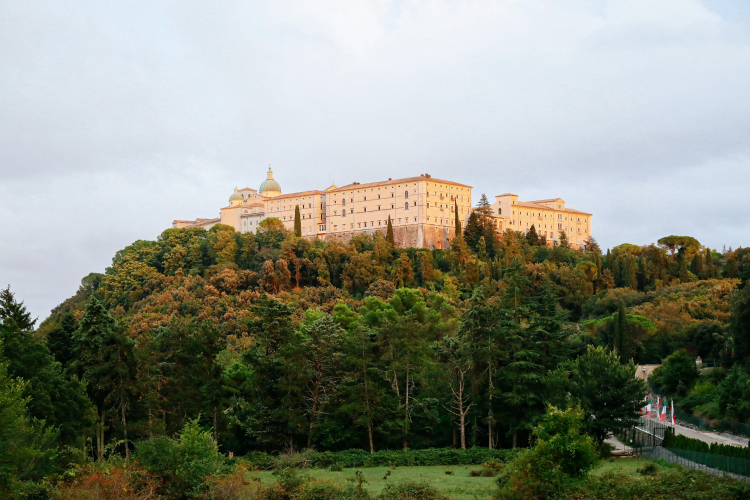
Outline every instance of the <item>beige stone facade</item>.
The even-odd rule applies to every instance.
[[[565,202],[560,198],[540,200],[527,202],[519,201],[516,194],[507,193],[495,196],[495,201],[491,206],[496,227],[500,233],[507,229],[528,232],[533,224],[538,235],[545,236],[549,245],[559,244],[561,232],[565,232],[571,247],[580,249],[591,234],[591,220],[592,214],[565,207]]]
[[[215,219],[175,220],[172,227],[201,227],[207,230],[219,223],[231,226],[241,233],[256,232],[261,221],[268,217],[278,218],[288,230],[294,230],[295,208],[300,207],[302,238],[338,239],[346,242],[357,234],[386,233],[388,217],[391,218],[396,246],[402,247],[433,248],[447,248],[455,233],[456,210],[464,228],[472,209],[472,187],[452,181],[434,179],[428,174],[412,177],[362,184],[356,182],[340,187],[333,185],[326,189],[283,194],[269,167],[266,179],[258,190],[250,188],[235,189],[229,199],[229,205],[220,209],[220,217]],[[591,214],[568,208],[561,198],[525,202],[519,201],[517,195],[507,193],[496,197],[491,207],[494,221],[499,234],[508,229],[527,232],[533,224],[539,235],[544,235],[551,246],[558,241],[563,230],[573,248],[580,248],[591,233]]]
[[[195,221],[174,220],[173,227],[202,227],[208,229],[217,223],[230,225],[240,232],[255,232],[263,218],[272,217],[279,219],[287,229],[294,230],[295,207],[300,206],[302,238],[339,239],[348,241],[354,235],[365,233],[386,232],[388,217],[391,218],[396,245],[403,247],[447,248],[455,233],[455,210],[458,210],[459,218],[464,224],[471,212],[472,188],[464,184],[432,178],[429,174],[366,184],[354,183],[340,187],[333,185],[326,189],[284,194],[269,168],[268,177],[261,186],[260,192],[250,188],[238,189],[230,196],[229,205],[220,209],[220,219],[199,219]]]

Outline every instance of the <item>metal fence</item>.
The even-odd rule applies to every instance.
[[[750,425],[732,421],[724,420],[710,420],[686,413],[675,408],[675,415],[678,421],[685,422],[693,425],[704,431],[715,432],[727,432],[741,436],[750,437]]]
[[[662,447],[666,430],[673,430],[670,426],[642,417],[639,423],[619,436],[622,443],[634,454],[647,459],[658,459],[681,465],[688,468],[699,470],[709,474],[720,476],[728,476],[750,482],[750,460],[740,458]]]

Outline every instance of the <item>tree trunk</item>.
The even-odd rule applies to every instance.
[[[99,410],[100,417],[100,421],[97,427],[96,431],[97,451],[97,459],[99,463],[103,462],[103,451],[105,416],[105,410],[102,406]]]
[[[372,426],[371,422],[368,422],[368,433],[369,437],[370,453],[373,454],[374,452],[373,434],[372,430]]]
[[[129,450],[128,435],[127,424],[125,414],[125,405],[121,403],[121,419],[123,426],[124,441],[126,461],[129,460]]]
[[[408,439],[408,429],[409,407],[409,368],[407,367],[406,375],[405,398],[405,411],[403,433],[403,447],[405,453],[408,449],[407,437]]]
[[[513,436],[512,444],[512,448],[515,449],[517,448],[517,430],[513,430],[513,433],[512,438]]]
[[[218,431],[217,429],[218,425],[217,423],[218,417],[217,415],[218,409],[215,405],[213,415],[213,436],[215,445],[218,447]]]
[[[313,402],[311,412],[307,447],[312,448],[312,435],[316,419],[316,416],[319,410],[320,391],[322,384],[322,368],[321,370],[322,362],[321,355],[319,354],[316,360],[316,374],[315,385],[313,391]]]

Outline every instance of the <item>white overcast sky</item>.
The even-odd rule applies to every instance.
[[[648,244],[667,234],[687,234],[714,248],[750,245],[750,3],[741,0],[545,1],[376,0],[233,2],[155,1],[131,2],[10,0],[0,4],[0,287],[8,284],[39,318],[76,291],[81,278],[90,272],[104,272],[115,252],[137,239],[153,239],[176,218],[215,217],[235,187],[258,187],[270,163],[284,192],[428,173],[474,186],[475,199],[511,191],[528,200],[562,196],[570,207],[593,213],[593,232],[604,248],[623,243]]]

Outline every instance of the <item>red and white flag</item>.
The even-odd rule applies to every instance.
[[[663,422],[665,422],[666,413],[667,407],[665,404],[662,408],[662,411],[660,416],[660,420]]]
[[[671,402],[671,415],[672,425],[675,425],[676,423],[676,419],[674,411],[674,403],[672,399]]]

